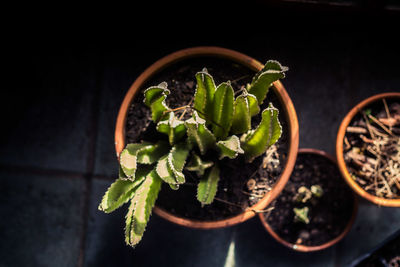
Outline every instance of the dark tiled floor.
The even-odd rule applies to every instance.
[[[78,258],[83,226],[83,180],[78,178],[50,177],[43,175],[34,175],[27,173],[15,173],[2,171],[0,182],[0,213],[2,217],[0,221],[0,249],[1,253],[0,266],[75,266]]]
[[[299,24],[294,20],[272,34],[255,21],[247,34],[243,34],[233,27],[227,32],[237,34],[229,37],[221,34],[222,28],[215,29],[212,36],[181,35],[179,31],[167,38],[138,38],[105,45],[67,47],[46,45],[25,50],[16,49],[18,73],[14,75],[9,98],[2,98],[1,112],[15,115],[4,118],[9,130],[1,132],[0,149],[0,213],[3,217],[0,223],[0,266],[166,266],[224,266],[227,259],[234,259],[237,266],[346,266],[354,259],[375,246],[400,227],[400,209],[381,208],[362,201],[354,227],[341,243],[322,252],[303,254],[290,251],[273,240],[266,232],[256,218],[240,225],[225,229],[206,231],[188,229],[174,225],[154,215],[151,219],[143,240],[135,250],[124,245],[123,234],[125,207],[111,214],[98,212],[97,207],[103,193],[117,173],[114,146],[115,119],[124,96],[134,79],[147,67],[159,58],[178,49],[199,45],[217,45],[237,50],[264,61],[273,57],[291,68],[283,82],[296,107],[300,125],[300,146],[318,148],[334,153],[336,134],[341,119],[353,105],[368,96],[384,91],[400,91],[399,60],[398,44],[391,35],[373,34],[371,28],[353,27],[326,19],[323,30]]]

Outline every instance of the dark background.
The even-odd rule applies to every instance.
[[[136,249],[125,246],[123,239],[124,216],[126,207],[107,215],[98,211],[97,206],[105,190],[118,173],[114,147],[114,130],[118,109],[127,90],[138,75],[156,60],[179,49],[203,45],[221,46],[242,52],[262,62],[272,58],[291,68],[283,82],[296,108],[300,125],[300,147],[320,148],[334,155],[336,135],[341,120],[351,107],[366,97],[383,92],[400,91],[399,8],[397,1],[343,1],[315,3],[304,1],[246,1],[239,4],[203,2],[181,4],[149,3],[145,6],[97,6],[83,7],[79,5],[47,6],[52,12],[38,12],[27,5],[4,25],[2,58],[4,70],[1,103],[2,125],[0,149],[0,266],[223,266],[231,242],[235,243],[236,266],[346,266],[400,228],[400,209],[379,207],[361,200],[357,219],[351,231],[342,242],[324,251],[307,254],[293,252],[283,247],[270,237],[256,218],[237,226],[211,231],[192,230],[171,224],[153,214],[143,240]]]

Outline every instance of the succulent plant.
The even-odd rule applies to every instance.
[[[294,221],[297,222],[301,222],[307,224],[310,222],[309,215],[308,216],[309,210],[312,209],[313,204],[314,206],[318,201],[318,199],[322,197],[324,193],[324,192],[321,186],[317,184],[318,185],[311,185],[310,189],[305,186],[298,187],[297,194],[293,197],[293,201],[305,205],[301,208],[293,208],[293,211],[295,215],[294,217]]]
[[[180,185],[185,183],[185,176],[183,170],[194,172],[199,179],[197,191],[197,198],[202,206],[212,203],[217,191],[221,172],[219,161],[224,158],[234,159],[242,153],[248,162],[261,155],[281,137],[282,128],[278,119],[278,110],[270,103],[268,107],[261,112],[261,121],[256,129],[251,129],[251,118],[260,113],[260,106],[265,99],[268,91],[274,81],[285,77],[286,68],[276,61],[270,60],[265,65],[263,69],[254,76],[251,83],[241,89],[241,94],[235,98],[235,94],[230,82],[224,82],[216,86],[213,78],[205,68],[194,76],[197,83],[193,104],[174,109],[169,108],[165,101],[170,92],[166,82],[149,88],[144,91],[144,102],[151,110],[151,117],[156,126],[157,131],[166,135],[165,140],[160,140],[156,143],[141,142],[127,145],[120,155],[119,178],[108,188],[98,208],[107,213],[111,212],[130,200],[129,210],[126,216],[125,239],[128,245],[134,246],[141,240],[154,205],[163,182],[168,184],[173,190],[178,190]],[[182,110],[189,111],[190,118],[185,120],[177,117],[176,113]],[[218,157],[207,157],[206,153],[212,149]]]

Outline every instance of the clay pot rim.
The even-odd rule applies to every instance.
[[[289,242],[280,237],[269,225],[265,219],[262,212],[259,214],[259,218],[266,229],[271,236],[280,243],[285,246],[296,251],[305,252],[312,252],[322,250],[334,245],[344,238],[350,230],[355,220],[358,209],[358,201],[353,191],[353,210],[352,215],[348,223],[345,228],[340,235],[333,239],[321,245],[315,246],[310,246],[295,244]],[[337,163],[334,157],[324,151],[312,148],[301,148],[298,150],[298,154],[302,153],[303,154],[316,154],[327,158],[337,165]]]
[[[192,228],[208,229],[221,228],[237,224],[245,221],[255,216],[254,210],[262,210],[274,199],[278,196],[288,180],[293,169],[296,160],[299,140],[298,120],[294,106],[284,87],[280,81],[277,81],[272,88],[281,103],[287,120],[289,132],[288,136],[289,144],[289,149],[285,169],[271,191],[266,194],[259,202],[240,214],[233,217],[221,220],[211,221],[198,221],[176,216],[156,206],[153,209],[156,214],[171,222],[184,226]],[[218,47],[211,47],[204,46],[202,47],[196,47],[180,50],[164,57],[154,63],[143,72],[132,84],[123,101],[118,114],[115,133],[115,145],[117,158],[119,158],[119,154],[123,149],[125,145],[125,126],[128,109],[136,93],[141,86],[156,73],[160,71],[169,65],[185,59],[206,56],[211,56],[229,59],[250,69],[256,71],[261,70],[263,66],[260,62],[246,55],[229,49]]]
[[[349,186],[359,195],[364,198],[373,203],[381,206],[394,207],[400,207],[400,199],[389,199],[378,197],[367,192],[355,181],[352,179],[350,174],[347,169],[343,154],[343,140],[346,133],[347,128],[356,114],[365,107],[371,104],[384,98],[400,98],[400,93],[394,92],[390,92],[388,93],[383,93],[372,96],[362,101],[352,108],[346,115],[342,121],[338,131],[336,142],[336,157],[339,167],[341,173],[344,178]]]

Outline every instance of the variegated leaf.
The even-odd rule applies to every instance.
[[[185,183],[185,178],[182,172],[184,165],[185,165],[187,156],[188,156],[189,150],[188,146],[184,143],[180,143],[172,147],[169,153],[160,159],[158,163],[156,168],[156,172],[161,179],[167,183],[171,185],[176,185]]]
[[[192,157],[190,162],[186,165],[185,169],[189,171],[196,172],[196,173],[198,177],[202,177],[204,174],[205,170],[213,166],[215,164],[211,161],[203,161],[198,155],[194,153]]]
[[[186,133],[186,128],[183,121],[179,120],[175,115],[174,112],[169,112],[169,113],[168,117],[164,120],[159,121],[157,125],[157,130],[162,133],[168,135],[168,139],[171,146],[172,145],[180,140]]]
[[[197,199],[201,202],[202,206],[212,203],[216,194],[218,186],[218,182],[220,178],[219,175],[219,170],[218,165],[215,164],[212,168],[207,170],[206,173],[200,181],[198,185],[197,192]]]
[[[121,152],[120,157],[120,167],[119,178],[123,179],[134,180],[135,178],[135,174],[138,163],[143,164],[153,164],[169,151],[169,147],[168,144],[160,140],[156,145],[146,142],[136,144],[128,144],[125,149]]]
[[[156,200],[160,191],[162,182],[154,170],[148,174],[143,182],[137,189],[132,200],[126,217],[125,236],[125,240],[128,245],[133,246],[139,243],[142,238],[144,232]]]
[[[217,145],[220,151],[220,155],[219,159],[221,159],[225,157],[229,157],[231,159],[236,158],[239,154],[243,154],[244,152],[241,147],[239,138],[235,135],[231,135],[227,140],[221,141],[218,142]]]
[[[214,146],[216,142],[216,138],[206,126],[205,124],[205,120],[199,117],[196,111],[194,111],[193,114],[192,118],[189,119],[185,121],[185,125],[187,129],[187,133],[190,141],[191,142],[197,145],[199,149],[201,154],[204,155],[207,151],[208,149],[213,147]]]
[[[151,143],[143,142],[145,143],[140,143],[128,144],[125,149],[121,152],[120,157],[120,165],[127,178],[128,179],[133,181],[135,178],[135,174],[137,166],[137,156],[138,152],[142,149],[144,149],[147,147],[151,147],[152,145]]]
[[[152,114],[152,121],[157,122],[164,117],[164,112],[169,109],[168,108],[165,102],[165,100],[167,96],[170,92],[167,88],[167,84],[165,81],[157,86],[154,86],[149,88],[144,91],[144,102],[147,106],[151,108]]]
[[[136,190],[143,182],[146,177],[150,171],[148,168],[144,168],[137,171],[136,178],[134,182],[127,180],[118,179],[113,183],[111,185],[107,190],[103,197],[98,209],[104,211],[105,213],[109,213],[120,207],[122,205],[130,200],[133,196]]]

